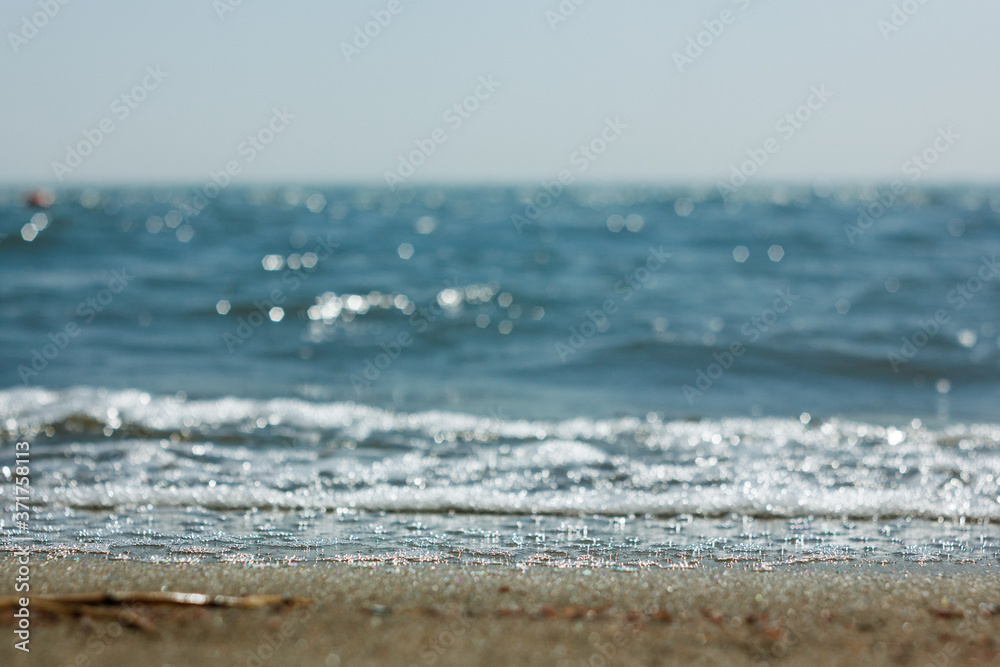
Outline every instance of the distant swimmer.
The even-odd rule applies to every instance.
[[[50,206],[54,203],[54,196],[52,192],[48,190],[41,189],[32,191],[27,196],[26,201],[28,206],[34,208],[46,208]]]

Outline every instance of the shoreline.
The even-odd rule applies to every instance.
[[[859,661],[865,664],[1000,664],[1000,566],[810,564],[759,572],[723,566],[626,572],[610,569],[480,566],[425,564],[366,566],[336,563],[298,565],[162,564],[89,558],[31,562],[31,595],[109,591],[174,591],[227,595],[272,594],[313,598],[312,605],[294,608],[242,609],[140,605],[127,609],[152,627],[137,627],[112,606],[102,618],[36,611],[31,616],[31,655],[14,649],[13,609],[0,610],[0,624],[7,639],[0,646],[2,664],[89,665],[107,664],[236,665],[302,664],[315,665],[380,664],[423,665],[552,664],[578,665],[703,663],[821,665]],[[8,556],[0,559],[0,596],[13,595],[18,561]]]

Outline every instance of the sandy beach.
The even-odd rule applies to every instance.
[[[984,567],[833,565],[787,567],[764,573],[719,566],[680,570],[647,569],[636,572],[536,567],[524,571],[490,567],[423,564],[373,567],[334,563],[264,567],[212,564],[155,564],[94,559],[55,559],[31,564],[31,590],[34,595],[105,591],[179,591],[229,595],[274,594],[313,598],[311,605],[293,608],[243,609],[157,606],[109,607],[102,618],[33,612],[29,655],[14,649],[12,609],[0,612],[7,639],[0,646],[2,664],[67,665],[404,665],[807,664],[815,666],[852,663],[934,665],[1000,663],[1000,571]],[[13,595],[17,564],[10,557],[0,562],[0,595]]]

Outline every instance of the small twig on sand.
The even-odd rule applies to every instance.
[[[255,595],[233,596],[211,595],[165,591],[137,592],[124,592],[109,591],[101,592],[55,595],[31,595],[31,607],[35,610],[65,616],[83,616],[93,618],[118,620],[124,624],[150,632],[157,632],[155,625],[129,605],[161,605],[187,607],[208,607],[249,609],[291,607],[312,604],[312,598],[297,598],[279,595]],[[0,597],[0,610],[21,606],[18,596]]]
[[[141,604],[165,604],[209,607],[252,608],[307,605],[312,603],[312,598],[297,598],[280,595],[253,595],[233,596],[211,595],[165,591],[137,592],[124,592],[109,591],[88,593],[53,595],[35,595],[31,597],[32,603],[52,603],[98,605]],[[19,605],[18,596],[0,597],[0,609]]]

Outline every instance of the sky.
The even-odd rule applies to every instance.
[[[746,165],[760,182],[873,182],[905,177],[906,162],[928,150],[922,182],[995,182],[1000,175],[1000,39],[1000,3],[983,0],[841,0],[837,2],[605,0],[543,0],[528,2],[433,0],[312,1],[212,0],[130,1],[6,0],[0,9],[0,78],[5,84],[0,113],[0,183],[40,185],[199,183],[231,166],[234,183],[386,183],[391,172],[411,183],[532,183],[556,179],[567,170],[577,181],[713,185]]]

